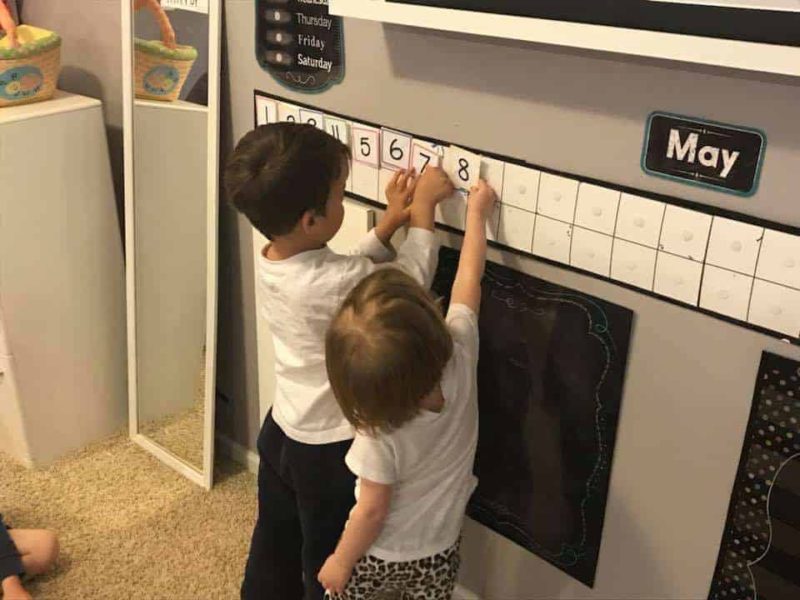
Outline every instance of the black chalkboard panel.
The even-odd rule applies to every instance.
[[[717,562],[708,598],[714,600],[797,600],[800,596],[800,362],[764,352],[756,381],[754,397]]]
[[[633,317],[631,310],[488,262],[484,279],[480,319],[481,348],[478,368],[480,431],[475,470],[479,483],[467,509],[471,517],[541,557],[587,585],[593,586],[599,551]],[[460,253],[443,247],[432,290],[448,303]]]
[[[556,20],[718,38],[793,46],[800,46],[800,13],[772,10],[750,10],[741,8],[684,3],[658,2],[651,0],[386,0],[391,2]]]

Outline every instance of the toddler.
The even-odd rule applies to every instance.
[[[477,377],[478,345],[478,314],[486,249],[485,226],[497,196],[485,182],[480,181],[468,198],[466,232],[446,318],[437,304],[418,282],[398,271],[381,270],[367,277],[350,292],[332,323],[326,338],[327,373],[342,412],[358,432],[345,460],[357,478],[356,502],[337,547],[319,572],[319,580],[335,600],[366,600],[382,597],[387,593],[400,593],[403,599],[451,600],[459,565],[459,540],[466,504],[477,483],[472,471],[478,436]]]

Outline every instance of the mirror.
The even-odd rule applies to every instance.
[[[220,0],[126,0],[123,10],[125,85],[126,240],[127,249],[130,416],[130,434],[134,441],[197,483],[209,489],[212,483],[216,332],[217,242]]]

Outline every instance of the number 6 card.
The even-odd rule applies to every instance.
[[[409,169],[412,138],[405,134],[383,128],[381,133],[382,143],[381,163],[384,167],[395,170]]]
[[[480,175],[481,157],[476,154],[455,146],[450,146],[445,150],[444,165],[444,169],[458,189],[469,190],[472,186],[477,184]]]

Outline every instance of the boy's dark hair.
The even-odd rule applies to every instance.
[[[312,210],[323,216],[332,185],[342,174],[343,164],[350,156],[349,148],[337,139],[311,125],[288,123],[277,123],[257,127],[242,138],[227,163],[224,178],[229,201],[268,239],[289,233],[307,210]]]
[[[369,433],[394,430],[415,417],[420,412],[420,401],[435,389],[441,380],[444,369],[452,354],[453,342],[439,305],[426,290],[408,275],[396,269],[387,268],[379,270],[365,278],[349,293],[331,324],[326,337],[326,363],[329,380],[343,414],[356,429]]]

